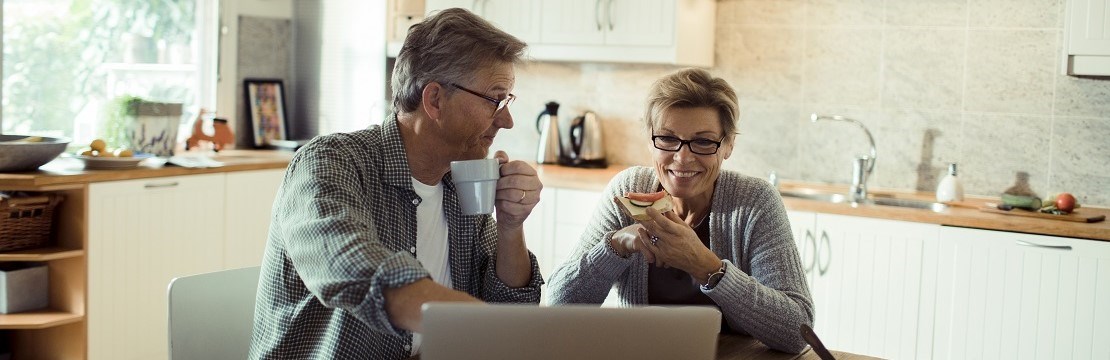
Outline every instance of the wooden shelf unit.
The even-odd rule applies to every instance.
[[[61,311],[48,309],[46,310],[41,310],[8,314],[0,314],[0,330],[17,329],[43,329],[78,322],[84,319],[84,315]]]
[[[70,248],[56,246],[0,253],[0,262],[6,261],[10,261],[14,262],[19,261],[49,261],[84,256],[85,250],[78,248]]]

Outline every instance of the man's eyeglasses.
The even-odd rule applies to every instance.
[[[700,155],[711,155],[717,152],[722,142],[705,139],[683,140],[673,136],[652,136],[653,143],[654,147],[661,150],[675,152],[679,151],[683,145],[686,145],[692,153]]]
[[[499,99],[487,96],[483,94],[454,83],[449,84],[454,87],[491,102],[496,106],[496,107],[491,117],[495,117],[503,110],[512,104],[515,100],[516,96],[512,94],[508,94],[505,98]]]

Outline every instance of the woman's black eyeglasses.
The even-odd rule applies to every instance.
[[[652,137],[654,147],[661,150],[675,152],[679,151],[683,145],[686,145],[692,153],[700,155],[711,155],[717,152],[722,142],[705,139],[683,140],[677,137],[671,136],[659,136],[657,135]]]
[[[516,96],[512,94],[508,94],[505,98],[501,99],[490,97],[476,91],[464,87],[454,83],[449,84],[454,87],[493,103],[496,107],[491,117],[495,117],[503,110],[512,104],[515,100]]]

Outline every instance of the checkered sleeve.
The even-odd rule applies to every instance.
[[[306,287],[324,306],[346,311],[375,329],[399,336],[404,332],[391,324],[384,308],[384,290],[409,284],[430,275],[416,259],[407,253],[389,250],[378,238],[378,226],[389,226],[374,223],[373,211],[387,211],[373,205],[381,202],[379,195],[360,187],[360,174],[348,159],[356,157],[349,148],[325,138],[300,150],[290,164],[283,190],[287,192],[275,210],[280,212],[282,221],[276,226],[282,232],[289,258]]]
[[[537,260],[534,254],[529,251],[531,271],[531,278],[525,286],[513,288],[501,281],[496,272],[496,246],[498,239],[496,222],[488,216],[482,227],[482,242],[485,253],[486,263],[484,271],[483,288],[481,299],[487,302],[502,303],[539,303],[541,294],[540,290],[544,282],[540,273]]]

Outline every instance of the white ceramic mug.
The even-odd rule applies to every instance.
[[[497,182],[500,177],[500,165],[496,159],[477,159],[451,162],[452,181],[455,187],[463,215],[493,214]]]

